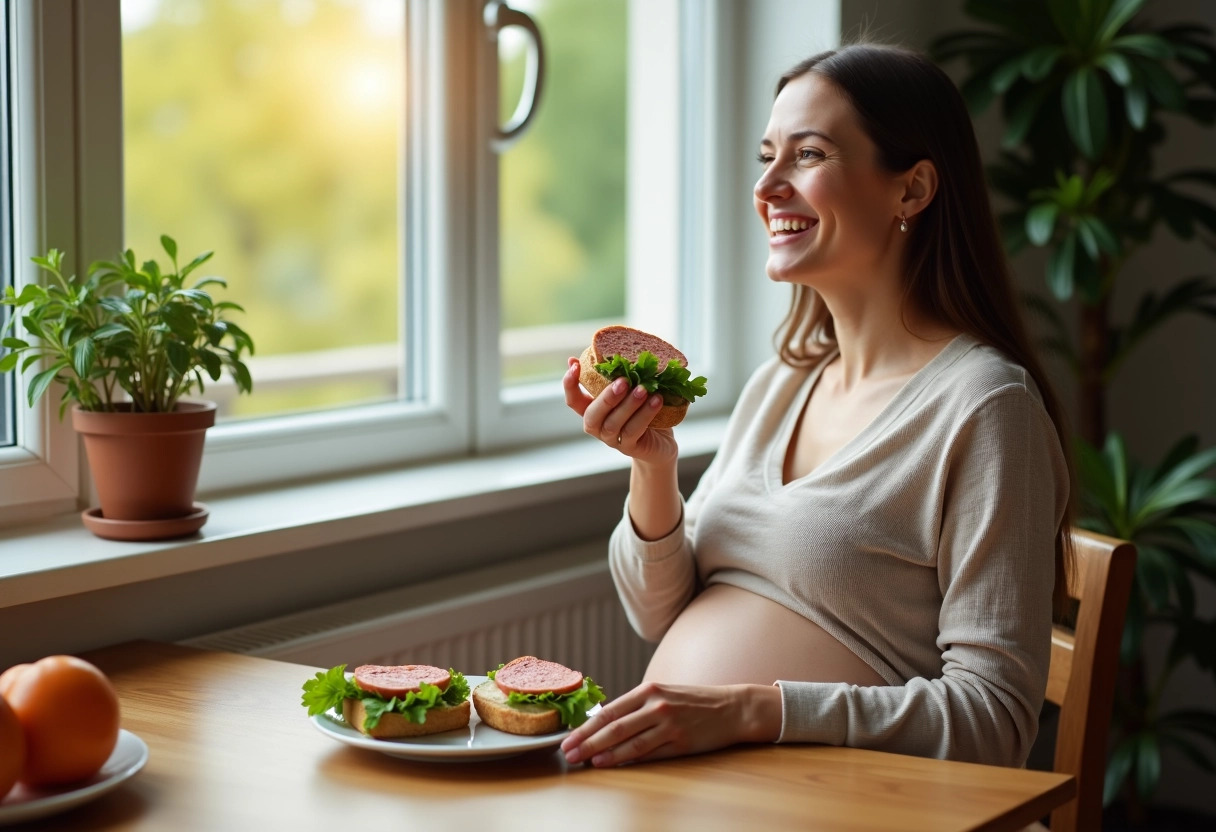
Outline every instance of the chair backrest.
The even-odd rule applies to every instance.
[[[1087,832],[1100,829],[1106,758],[1106,742],[1110,727],[1114,691],[1125,612],[1134,571],[1136,551],[1131,543],[1073,528],[1071,536],[1076,556],[1075,570],[1069,588],[1069,596],[1080,601],[1075,630],[1054,626],[1046,699],[1060,706],[1054,771],[1072,774],[1077,780],[1077,797],[1051,814],[1051,832]]]

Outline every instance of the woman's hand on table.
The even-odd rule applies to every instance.
[[[610,447],[638,461],[648,463],[670,463],[676,459],[679,451],[671,428],[657,429],[648,427],[662,406],[662,397],[656,393],[648,395],[643,387],[630,388],[624,379],[617,379],[593,399],[579,385],[579,358],[570,357],[563,382],[566,404],[577,414],[583,418],[584,432],[599,439]]]
[[[710,751],[743,742],[775,742],[781,731],[781,693],[776,686],[750,685],[676,685],[653,682],[645,683],[605,705],[565,739],[561,746],[569,763],[589,762],[599,767],[667,758]]]

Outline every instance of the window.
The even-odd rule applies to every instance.
[[[0,233],[4,262],[0,283],[10,280],[19,285],[38,277],[28,257],[49,248],[48,240],[62,241],[61,248],[73,248],[76,240],[75,210],[78,184],[74,159],[75,112],[72,106],[74,55],[61,45],[72,43],[72,21],[63,14],[63,6],[24,0],[4,4],[3,70],[7,83],[0,87],[3,91],[4,151],[0,163],[7,184],[2,190],[6,214]],[[57,420],[46,396],[34,409],[25,405],[23,380],[6,373],[6,408],[1,412],[14,443],[0,446],[0,523],[29,519],[71,509],[76,505],[80,479],[76,439],[69,425]]]
[[[158,237],[167,232],[187,255],[215,249],[209,269],[230,282],[223,296],[246,307],[239,320],[256,342],[253,395],[237,398],[222,380],[203,394],[221,403],[220,423],[209,433],[200,490],[222,489],[506,447],[580,432],[578,421],[564,408],[559,383],[565,356],[579,354],[599,324],[624,320],[677,340],[695,362],[699,347],[690,336],[707,330],[691,311],[712,308],[704,296],[689,306],[677,302],[696,241],[687,231],[709,216],[688,201],[680,170],[696,162],[689,107],[670,106],[701,52],[680,46],[689,37],[706,37],[703,10],[718,4],[670,0],[516,0],[510,5],[532,15],[543,36],[546,72],[537,115],[520,142],[495,150],[490,138],[520,97],[533,48],[514,26],[488,38],[485,0],[117,0],[79,5],[19,0],[16,18],[45,45],[22,56],[41,83],[40,111],[68,121],[31,138],[49,175],[20,179],[17,189],[47,221],[18,240],[17,260],[52,246],[74,251],[77,268],[130,247],[141,260],[160,256]],[[660,204],[643,186],[660,169],[677,188]],[[75,41],[74,64],[50,59]]]
[[[212,264],[248,312],[242,324],[257,335],[258,353],[249,364],[257,383],[253,395],[238,398],[231,383],[221,383],[208,395],[220,403],[220,419],[235,419],[427,397],[420,383],[402,382],[410,340],[402,319],[404,238],[398,204],[406,68],[404,3],[369,0],[248,3],[229,0],[122,0],[122,52],[125,246],[155,253],[161,233],[198,239],[219,252]],[[501,155],[499,184],[500,370],[504,387],[554,379],[565,356],[579,353],[595,327],[625,314],[626,0],[525,0],[514,5],[533,15],[545,36],[547,63],[543,105],[523,140]],[[499,41],[501,121],[524,92],[528,44],[519,28],[504,28]]]
[[[546,44],[546,76],[541,106],[527,134],[500,157],[499,234],[501,349],[501,378],[507,388],[552,379],[567,356],[580,354],[597,326],[622,320],[625,315],[627,134],[627,1],[613,0],[591,3],[579,0],[513,3],[534,17]],[[527,44],[519,29],[507,28],[500,37],[500,119],[505,123],[523,91]]]
[[[125,244],[141,258],[160,254],[160,234],[175,237],[187,256],[208,248],[217,251],[208,268],[229,281],[225,296],[245,307],[237,321],[255,336],[258,351],[249,364],[257,383],[251,396],[238,396],[232,383],[221,383],[205,394],[219,403],[221,421],[408,399],[411,386],[400,384],[409,345],[402,333],[402,263],[406,258],[399,207],[402,153],[405,4],[380,0],[309,0],[305,2],[236,2],[232,0],[125,0],[121,3]]]
[[[10,114],[9,69],[10,6],[6,4],[0,14],[0,292],[13,285],[11,190]],[[16,423],[15,388],[12,374],[0,375],[0,448],[15,445]],[[9,309],[0,309],[0,328],[8,323]]]

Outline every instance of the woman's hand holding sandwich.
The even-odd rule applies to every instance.
[[[571,357],[563,382],[566,404],[584,419],[584,432],[601,440],[607,445],[640,462],[651,464],[669,464],[675,461],[678,451],[672,429],[651,429],[650,425],[663,402],[659,394],[650,394],[641,386],[630,388],[625,379],[618,379],[608,385],[598,397],[592,398],[579,387],[579,359]]]
[[[649,681],[607,704],[564,740],[561,747],[569,763],[589,762],[598,767],[653,760],[705,752],[744,742],[775,742],[781,730],[782,708],[780,690],[776,686],[753,685],[673,685]]]
[[[658,540],[670,533],[679,523],[682,513],[681,497],[678,489],[677,468],[678,447],[672,430],[648,427],[660,408],[637,393],[642,387],[629,388],[621,378],[609,385],[594,399],[579,387],[579,359],[572,358],[562,381],[567,405],[583,419],[585,432],[633,459],[630,486],[630,517],[639,536],[647,540]]]

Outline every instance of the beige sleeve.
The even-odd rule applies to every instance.
[[[783,720],[780,742],[815,742],[1002,765],[1023,765],[1036,734],[1038,715],[1045,693],[1049,657],[1054,564],[1054,541],[1068,497],[1068,475],[1055,430],[1040,404],[1021,386],[1003,388],[984,400],[961,424],[949,447],[937,563],[942,598],[937,641],[943,661],[938,678],[913,678],[901,686],[874,687],[782,681]],[[898,601],[897,587],[888,588],[893,602]]]
[[[691,543],[686,533],[683,517],[671,535],[656,541],[645,541],[637,535],[629,515],[628,499],[626,498],[624,515],[611,536],[609,548],[609,563],[612,576],[628,619],[635,632],[647,641],[658,642],[695,594],[696,575]]]
[[[663,539],[647,541],[638,536],[630,517],[628,496],[625,502],[623,517],[614,530],[609,543],[609,566],[618,594],[632,627],[644,639],[657,643],[696,593],[697,578],[693,544],[693,534],[697,509],[716,479],[714,473],[718,460],[717,456],[703,475],[691,497],[682,503],[681,519],[675,529]]]
[[[718,452],[700,479],[696,488],[684,504],[680,523],[668,536],[656,541],[645,541],[638,536],[630,518],[628,497],[622,517],[611,536],[609,546],[609,564],[618,593],[633,628],[645,640],[658,642],[698,590],[694,545],[696,519],[704,499],[719,482],[720,474],[752,424],[763,416],[764,393],[780,363],[775,357],[757,369],[743,389],[732,413]]]

